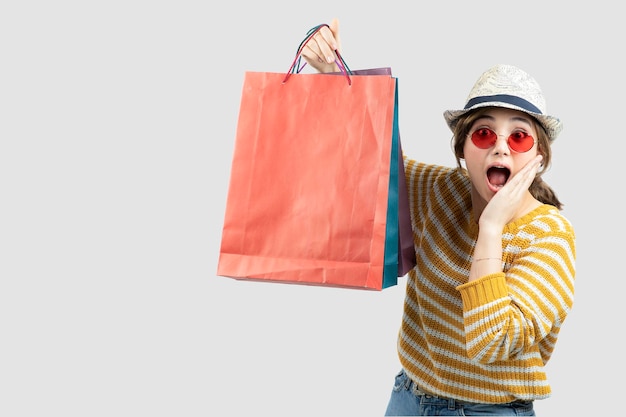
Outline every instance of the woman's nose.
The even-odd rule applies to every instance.
[[[496,143],[494,145],[494,152],[498,154],[509,154],[510,150],[509,146],[508,145],[508,136],[502,135],[497,135]]]

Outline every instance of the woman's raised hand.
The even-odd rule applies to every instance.
[[[479,222],[482,227],[489,224],[497,226],[498,233],[501,233],[502,227],[524,213],[524,204],[528,202],[528,190],[535,177],[543,158],[540,154],[531,160],[500,189],[491,199],[482,212]]]
[[[341,51],[340,47],[339,28],[339,22],[336,17],[329,25],[329,27],[324,26],[310,39],[302,49],[301,56],[314,68],[319,72],[325,73],[330,72],[337,72],[340,70],[335,61],[336,57],[335,50]]]

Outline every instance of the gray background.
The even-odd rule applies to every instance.
[[[391,66],[399,79],[401,132],[405,153],[428,162],[454,164],[442,110],[461,106],[479,73],[497,62],[517,65],[534,75],[547,95],[548,111],[562,118],[566,127],[554,146],[554,166],[546,178],[566,205],[564,213],[576,226],[578,251],[576,301],[547,369],[554,396],[535,405],[539,415],[598,415],[620,405],[621,385],[612,381],[624,372],[618,336],[621,331],[623,226],[620,204],[623,142],[623,21],[615,3],[461,1],[422,3],[398,2],[225,2],[128,0],[124,1],[3,2],[0,13],[0,416],[193,416],[257,414],[283,416],[382,415],[399,365],[395,351],[405,279],[396,287],[377,292],[245,282],[215,276],[243,76],[246,70],[286,72],[308,28],[340,18],[344,57],[352,69]]]

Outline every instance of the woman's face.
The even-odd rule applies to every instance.
[[[463,149],[465,164],[474,189],[486,202],[490,201],[497,191],[524,166],[538,154],[537,133],[534,128],[531,117],[523,112],[502,108],[490,108],[479,118],[473,123]],[[527,152],[514,151],[516,149],[525,149],[524,143],[530,144],[532,140],[525,136],[530,135],[535,141]],[[490,136],[489,130],[496,133],[495,144],[488,140]],[[472,136],[475,132],[478,145],[472,140]]]

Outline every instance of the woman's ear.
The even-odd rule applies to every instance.
[[[544,165],[544,161],[546,157],[546,154],[543,149],[543,145],[542,147],[540,143],[539,142],[537,149],[537,154],[542,156],[542,160],[540,164],[540,166],[542,166]]]

